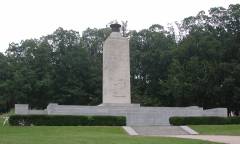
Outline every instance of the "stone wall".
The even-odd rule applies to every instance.
[[[30,113],[29,112],[29,105],[27,104],[15,104],[15,114],[22,114],[22,115]]]
[[[32,109],[34,110],[29,109],[29,105],[27,104],[15,104],[15,114],[28,115],[28,114],[31,115],[29,114],[34,115],[47,114],[47,110],[38,110]]]
[[[162,125],[169,125],[169,118],[173,116],[221,116],[226,117],[227,115],[227,109],[225,108],[219,108],[204,110],[202,108],[194,106],[192,107],[142,107],[138,104],[128,105],[122,106],[124,105],[116,105],[110,104],[112,105],[94,106],[85,106],[67,105],[49,104],[46,110],[28,110],[28,105],[21,105],[17,104],[16,106],[15,104],[15,110],[16,114],[38,114],[61,115],[101,115],[122,116],[126,116],[127,120],[127,125],[132,126],[139,126]]]

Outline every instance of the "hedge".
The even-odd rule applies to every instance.
[[[235,124],[240,124],[240,117],[221,117],[211,116],[207,116],[205,117],[171,117],[169,120],[170,124],[173,125],[177,126],[182,125],[218,125]]]
[[[11,115],[9,119],[9,124],[13,126],[29,126],[33,125],[40,126],[122,126],[126,125],[126,118],[122,116],[81,116],[63,115]]]

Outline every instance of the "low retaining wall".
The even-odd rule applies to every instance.
[[[33,115],[48,114],[47,110],[41,110],[29,109],[29,105],[27,104],[15,104],[15,114],[28,115],[28,114],[31,115],[29,114]]]
[[[127,120],[127,125],[130,126],[140,126],[163,125],[170,125],[169,122],[169,118],[173,116],[221,116],[226,117],[227,115],[227,109],[225,108],[219,108],[204,110],[202,108],[194,106],[190,107],[141,107],[140,105],[134,104],[136,105],[116,106],[112,105],[92,106],[86,106],[66,105],[50,104],[48,105],[46,110],[30,110],[28,109],[28,105],[16,104],[15,107],[15,113],[18,114],[38,114],[61,115],[101,115],[122,116],[126,116]]]

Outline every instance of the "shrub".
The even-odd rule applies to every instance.
[[[63,115],[11,115],[9,119],[9,124],[15,126],[28,126],[32,125],[41,126],[121,126],[126,125],[126,118],[122,116],[81,116]]]
[[[240,124],[240,117],[229,117],[229,119],[232,125],[233,124]]]
[[[221,117],[211,116],[207,116],[205,117],[171,117],[169,120],[170,124],[173,125],[179,126],[180,125],[217,125],[234,124],[240,124],[240,117]]]

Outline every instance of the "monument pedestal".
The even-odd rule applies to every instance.
[[[103,103],[97,106],[113,107],[140,107],[140,104],[132,104],[128,103],[130,104],[126,103]]]
[[[216,116],[227,117],[227,108],[217,108],[213,109],[203,110],[203,108],[197,107],[142,107],[138,104],[119,104],[107,103],[100,106],[87,106],[71,105],[67,105],[49,104],[46,110],[42,110],[42,113],[38,113],[41,111],[32,110],[28,110],[28,105],[15,105],[15,114],[43,114],[45,113],[49,115],[74,115],[95,116],[93,115],[100,116],[125,116],[127,121],[126,120],[128,126],[144,126],[165,125],[169,125],[169,118],[175,116],[182,116],[186,117],[191,116]],[[22,110],[24,107],[24,111]]]

